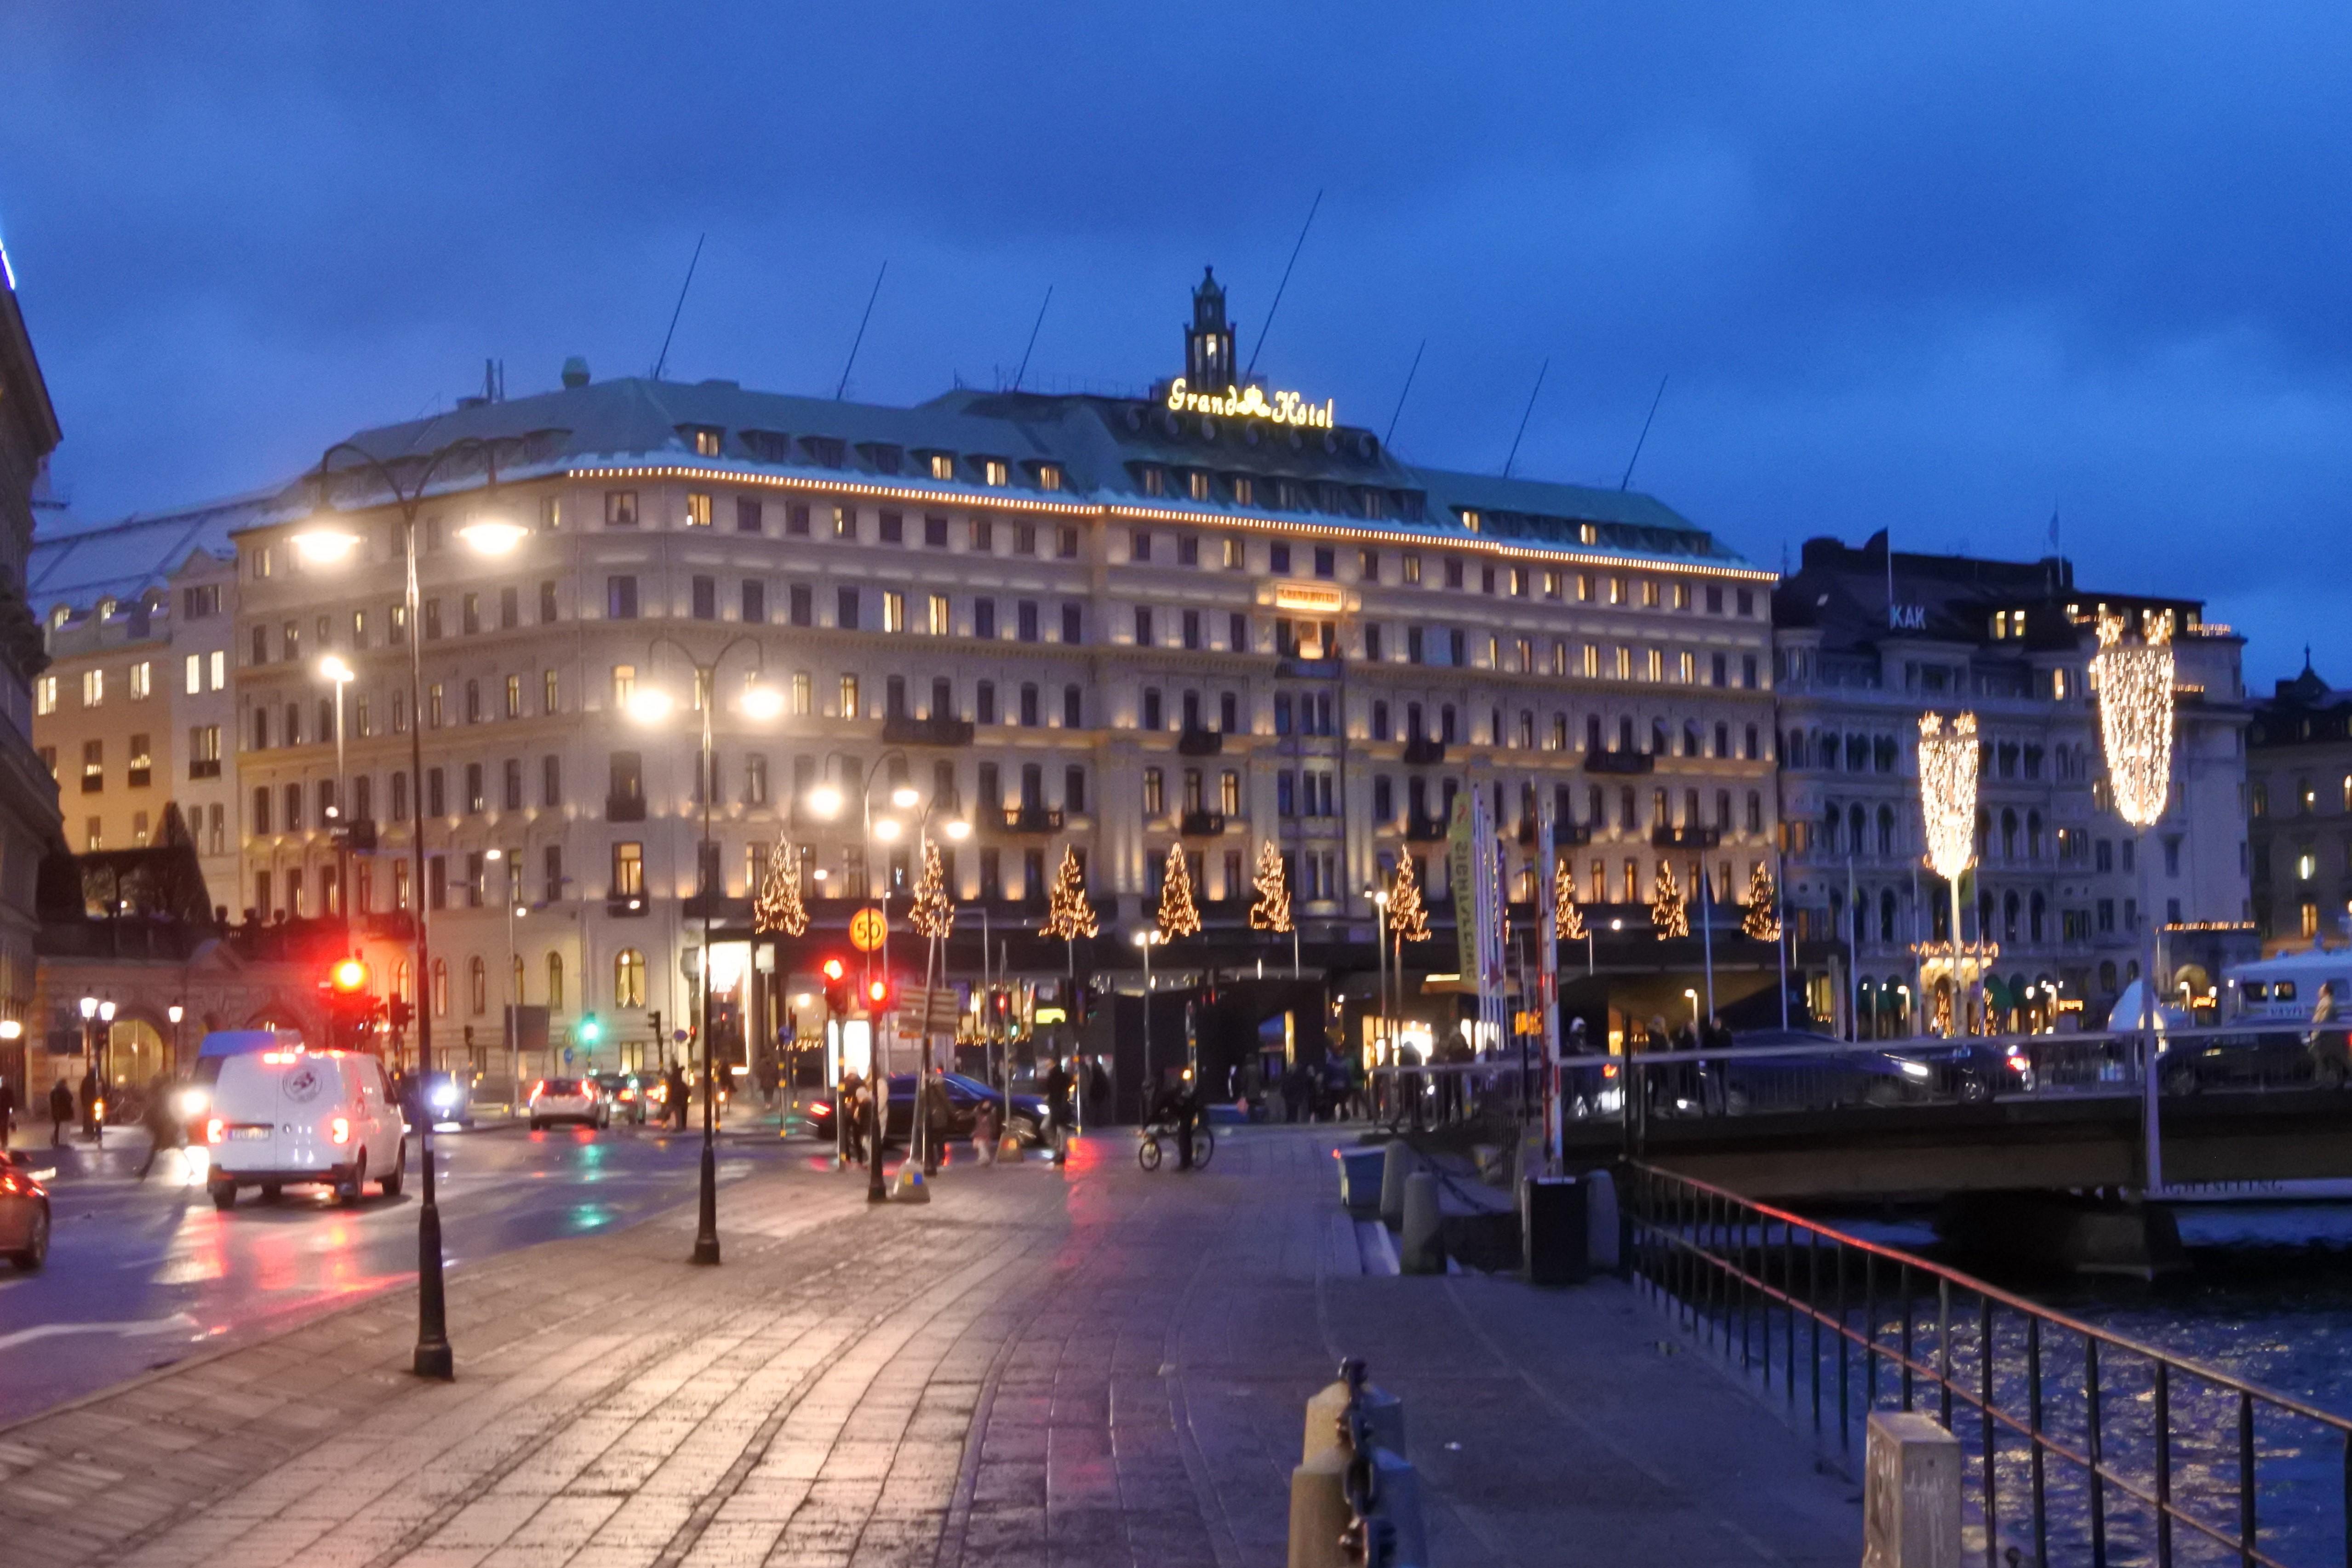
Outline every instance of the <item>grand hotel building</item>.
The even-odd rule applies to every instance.
[[[491,444],[497,485],[478,455],[440,471],[420,512],[424,698],[410,712],[397,510],[380,483],[338,459],[325,521],[362,539],[353,560],[308,563],[294,538],[321,521],[311,480],[288,487],[278,510],[236,533],[235,748],[243,883],[230,907],[314,914],[339,897],[323,810],[338,793],[331,699],[320,656],[347,659],[348,806],[380,832],[350,877],[358,909],[383,914],[422,899],[434,910],[436,973],[425,985],[444,1039],[497,1040],[507,975],[562,1029],[588,1010],[640,1037],[647,1008],[685,1018],[705,898],[723,933],[711,972],[730,996],[745,973],[750,901],[781,837],[805,847],[804,887],[822,927],[878,885],[908,886],[912,843],[867,840],[856,808],[829,822],[807,809],[814,784],[916,787],[931,821],[971,824],[950,855],[957,897],[989,908],[996,932],[1031,928],[1065,847],[1077,849],[1110,937],[1148,920],[1170,846],[1183,846],[1212,924],[1240,921],[1259,844],[1279,845],[1309,940],[1370,940],[1369,888],[1411,854],[1444,907],[1445,811],[1460,788],[1493,791],[1515,897],[1532,887],[1536,807],[1556,810],[1586,900],[1642,900],[1662,858],[1737,890],[1772,842],[1771,578],[1647,496],[1412,467],[1314,401],[1226,395],[1234,346],[1222,289],[1210,278],[1194,292],[1183,374],[1140,399],[958,390],[908,409],[750,392],[730,382],[593,381],[575,360],[558,390],[355,435],[409,483],[429,454],[469,439]],[[701,860],[696,664],[718,659],[712,857]],[[506,557],[471,555],[458,530],[493,505],[532,530]],[[733,700],[754,675],[784,695],[782,717],[757,723]],[[643,727],[621,705],[649,686],[678,699],[667,725]],[[409,798],[409,726],[424,726],[424,799]],[[423,813],[425,886],[411,887],[407,838]],[[416,985],[389,941],[380,968]]]

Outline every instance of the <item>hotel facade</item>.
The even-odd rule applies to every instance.
[[[1065,850],[1080,858],[1111,953],[1150,919],[1172,847],[1181,848],[1211,931],[1242,929],[1260,846],[1277,846],[1309,941],[1371,943],[1374,889],[1409,856],[1444,912],[1444,824],[1459,790],[1490,791],[1514,900],[1535,887],[1534,817],[1548,808],[1587,902],[1639,904],[1664,862],[1733,896],[1774,843],[1771,575],[1647,496],[1409,466],[1324,401],[1233,384],[1233,329],[1213,277],[1194,291],[1182,374],[1137,399],[958,390],[908,409],[749,392],[730,382],[594,381],[575,360],[559,389],[351,437],[409,488],[443,452],[417,515],[422,625],[405,624],[400,510],[378,476],[345,452],[234,532],[234,760],[240,869],[231,909],[303,916],[339,907],[346,876],[381,974],[431,1007],[446,1049],[496,1046],[506,1000],[546,1007],[558,1040],[593,1012],[614,1040],[652,1038],[651,1013],[688,1019],[706,914],[722,1038],[752,982],[750,908],[781,842],[798,847],[803,891],[823,931],[878,894],[903,910],[926,836],[943,848],[952,896],[999,931],[1034,931]],[[433,913],[434,974],[408,974],[397,913],[423,902]],[[333,804],[374,828],[376,847],[341,870],[326,813]],[[476,555],[463,530],[492,511],[529,530],[509,554]],[[350,665],[340,779],[326,654]],[[341,562],[313,561],[297,539],[327,531],[358,542]],[[753,682],[777,694],[782,716],[755,721],[740,701]],[[633,698],[656,689],[674,699],[667,722],[639,723]],[[714,774],[697,766],[701,702],[713,701]],[[852,805],[832,820],[810,809],[820,782],[843,788]],[[422,710],[409,710],[410,637],[422,637]],[[422,799],[406,779],[412,726],[422,726]],[[788,974],[768,983],[786,1007],[815,988]],[[423,825],[425,875],[412,886],[409,836]],[[870,832],[861,799],[901,836]],[[715,851],[699,853],[706,793]]]

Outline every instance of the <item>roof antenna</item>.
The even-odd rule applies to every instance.
[[[1509,451],[1503,472],[1503,477],[1509,477],[1522,439],[1549,367],[1548,355],[1539,368],[1528,405]]]
[[[1668,376],[1663,374],[1660,386],[1657,390],[1620,484],[1621,493],[1628,489],[1631,477],[1646,439],[1667,383]]]
[[[1034,323],[1018,369],[1010,390],[1019,391],[1035,342],[1053,294],[1053,286],[1049,285]]]
[[[1290,276],[1319,205],[1323,190],[1318,188],[1282,278],[1265,320],[1262,324],[1260,336],[1244,373],[1244,382],[1254,375],[1255,361],[1262,350]]]
[[[698,241],[659,354],[652,372],[651,379],[659,380],[666,363],[667,356],[698,259],[699,253],[707,237],[707,233],[698,237]]]
[[[858,351],[887,267],[887,258],[878,270],[877,279],[853,342],[847,361],[836,389],[835,401],[841,401],[845,395],[846,384]]]
[[[1427,342],[1425,336],[1421,342],[1403,384],[1396,408],[1382,441],[1383,447],[1389,446],[1392,441],[1393,435]]]

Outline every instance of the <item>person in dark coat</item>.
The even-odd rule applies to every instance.
[[[690,1091],[686,1075],[677,1064],[672,1063],[667,1073],[666,1110],[677,1131],[684,1131],[688,1124],[688,1108]]]
[[[159,1154],[165,1150],[182,1147],[185,1141],[185,1127],[173,1110],[173,1086],[167,1074],[158,1073],[149,1084],[142,1119],[150,1134],[151,1140],[149,1150],[137,1173],[137,1179],[142,1182],[147,1178]]]
[[[1197,1086],[1188,1079],[1173,1086],[1171,1109],[1175,1121],[1180,1171],[1191,1170],[1193,1166],[1195,1129],[1201,1114],[1201,1095]]]
[[[1071,1075],[1060,1058],[1056,1058],[1041,1085],[1048,1110],[1049,1138],[1053,1147],[1053,1163],[1058,1166],[1066,1163],[1067,1143],[1072,1120],[1071,1093],[1073,1085]]]
[[[1113,1085],[1098,1056],[1088,1065],[1087,1080],[1094,1109],[1091,1125],[1106,1124],[1111,1120],[1113,1113]]]
[[[49,1110],[53,1122],[52,1147],[63,1146],[66,1141],[64,1128],[75,1115],[75,1097],[72,1089],[64,1079],[60,1078],[54,1082],[48,1098]]]
[[[99,1128],[100,1084],[94,1071],[85,1073],[79,1090],[80,1114],[86,1134],[96,1137]]]

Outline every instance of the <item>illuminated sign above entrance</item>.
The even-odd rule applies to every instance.
[[[1190,390],[1184,378],[1174,379],[1167,395],[1166,406],[1172,412],[1189,412],[1219,416],[1264,420],[1276,425],[1328,429],[1335,426],[1334,402],[1328,398],[1318,405],[1305,401],[1296,392],[1279,391],[1269,396],[1261,387],[1236,388],[1229,384],[1222,395]]]
[[[1284,583],[1275,587],[1274,600],[1276,609],[1334,616],[1343,612],[1346,605],[1345,595],[1339,587],[1321,584]]]

